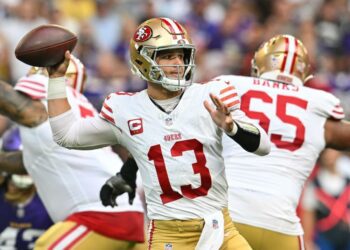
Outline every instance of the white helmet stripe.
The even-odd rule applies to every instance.
[[[290,36],[286,36],[286,44],[287,42],[285,53],[286,54],[284,60],[282,68],[282,71],[288,73],[288,74],[292,74],[292,70],[293,70],[296,57],[297,50],[297,41],[294,37]]]
[[[183,34],[184,32],[179,24],[177,23],[173,20],[169,18],[161,18],[161,19],[169,28],[172,33],[174,33],[173,38],[177,40],[182,39],[184,38]]]

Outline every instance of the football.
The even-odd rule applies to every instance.
[[[24,36],[19,42],[15,50],[15,55],[17,59],[27,64],[32,66],[43,67],[47,67],[56,65],[62,62],[64,58],[65,51],[69,50],[71,52],[74,48],[78,40],[76,35],[72,32],[65,28],[61,26],[52,24],[42,25],[32,30],[26,34]]]

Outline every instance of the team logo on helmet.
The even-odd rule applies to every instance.
[[[148,26],[142,26],[144,27],[140,27],[135,33],[133,38],[135,42],[144,42],[151,38],[152,36],[152,29]]]

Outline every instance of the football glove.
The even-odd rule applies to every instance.
[[[105,206],[109,206],[113,207],[118,205],[116,201],[116,198],[126,192],[128,193],[129,197],[129,203],[131,206],[135,197],[136,189],[136,185],[133,187],[130,185],[125,181],[120,173],[117,173],[116,176],[110,177],[102,187],[100,191],[100,201],[101,199],[103,205]]]

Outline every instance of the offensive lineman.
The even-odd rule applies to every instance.
[[[64,76],[70,54],[66,52],[66,61],[56,68],[48,68],[50,77],[49,90],[49,115],[55,141],[68,148],[94,148],[119,143],[126,147],[134,157],[139,166],[145,192],[148,214],[150,220],[149,239],[149,249],[235,249],[251,249],[235,229],[227,212],[227,185],[223,162],[221,140],[223,133],[226,133],[244,149],[262,156],[269,152],[269,143],[264,132],[249,121],[239,109],[239,101],[234,88],[223,83],[202,85],[190,83],[193,76],[195,49],[185,29],[177,21],[167,18],[153,18],[140,25],[130,43],[130,49],[133,71],[148,82],[148,88],[138,93],[113,93],[106,98],[99,118],[76,120],[71,111],[63,90]]]
[[[311,77],[307,51],[301,42],[292,36],[288,35],[279,35],[272,38],[261,46],[257,51],[252,62],[253,75],[260,78],[229,76],[220,76],[214,80],[232,82],[241,98],[241,107],[247,116],[258,121],[268,134],[272,144],[271,153],[265,157],[258,157],[248,154],[232,143],[229,138],[224,138],[224,156],[229,184],[229,207],[231,216],[240,232],[255,250],[296,250],[305,249],[302,236],[303,230],[296,212],[296,208],[305,182],[313,168],[320,152],[326,147],[345,150],[350,148],[350,124],[343,120],[344,116],[343,110],[338,99],[330,93],[302,86]],[[240,154],[232,153],[240,150]]]

